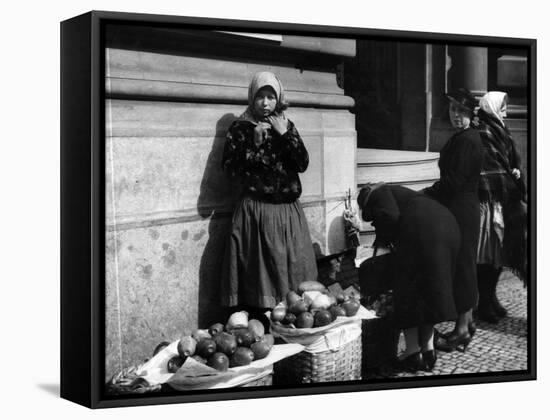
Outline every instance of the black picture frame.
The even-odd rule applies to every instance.
[[[276,387],[235,390],[229,389],[155,395],[109,396],[104,394],[105,304],[105,108],[105,55],[105,24],[150,25],[177,28],[270,33],[347,38],[368,38],[384,40],[403,40],[410,42],[482,45],[524,48],[527,52],[528,77],[527,102],[528,139],[527,143],[529,191],[536,192],[536,40],[511,38],[338,27],[268,22],[236,21],[219,19],[93,11],[61,23],[61,397],[92,408],[128,406],[332,393],[530,380],[536,379],[536,194],[529,194],[529,274],[527,290],[528,300],[528,368],[524,371],[513,371],[479,374],[450,375],[431,377],[315,384],[290,388]]]

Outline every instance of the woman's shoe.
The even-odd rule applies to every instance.
[[[446,352],[450,352],[458,350],[464,353],[470,342],[472,338],[469,332],[464,333],[466,334],[454,334],[449,335],[446,339],[434,343],[435,348],[442,351]]]
[[[432,371],[436,363],[437,359],[437,354],[435,349],[433,350],[429,350],[425,352],[422,352],[422,356],[423,366],[422,370],[430,372]]]
[[[422,370],[424,366],[421,352],[417,352],[408,356],[403,359],[397,359],[395,365],[396,370],[400,371],[404,371],[408,372],[413,373],[417,372],[418,370]]]
[[[454,330],[444,333],[440,332],[437,328],[434,328],[434,342],[441,338],[446,339],[453,334],[454,334]],[[473,338],[477,330],[477,326],[475,322],[476,321],[470,321],[468,324],[468,331],[471,337]]]
[[[438,339],[442,337],[442,338],[446,338],[447,336],[451,334],[451,332],[449,332],[443,333],[436,328],[434,326],[434,342],[438,340]]]

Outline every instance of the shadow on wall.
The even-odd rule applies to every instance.
[[[225,322],[225,309],[221,307],[220,296],[220,287],[221,269],[226,241],[229,234],[231,219],[231,214],[220,213],[220,207],[223,206],[223,213],[228,208],[233,209],[237,195],[233,194],[235,189],[222,171],[221,163],[225,141],[224,134],[237,116],[230,114],[225,114],[218,121],[216,125],[216,135],[206,163],[200,187],[200,192],[197,204],[198,213],[202,219],[209,219],[208,232],[208,239],[202,255],[199,270],[198,301],[198,328],[207,328],[215,322]]]

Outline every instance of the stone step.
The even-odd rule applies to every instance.
[[[432,183],[439,178],[439,170],[438,165],[439,153],[376,149],[357,149],[357,180],[358,188],[368,183],[381,182],[404,185],[414,189],[422,189],[426,183]]]

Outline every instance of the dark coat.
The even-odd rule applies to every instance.
[[[435,198],[447,207],[456,218],[461,234],[461,245],[456,268],[456,280],[454,285],[455,303],[457,311],[461,313],[473,308],[477,302],[477,276],[476,272],[477,248],[479,238],[480,218],[478,188],[483,159],[483,150],[480,136],[477,130],[469,128],[455,134],[441,150],[439,159],[440,179],[431,187],[424,190],[425,193]]]
[[[401,186],[391,185],[382,185],[371,192],[362,208],[363,217],[371,220],[376,232],[376,242],[395,245],[392,282],[396,323],[401,328],[430,324],[456,319],[456,313],[453,295],[453,277],[460,244],[460,232],[454,217],[447,209],[435,200],[425,195]]]

